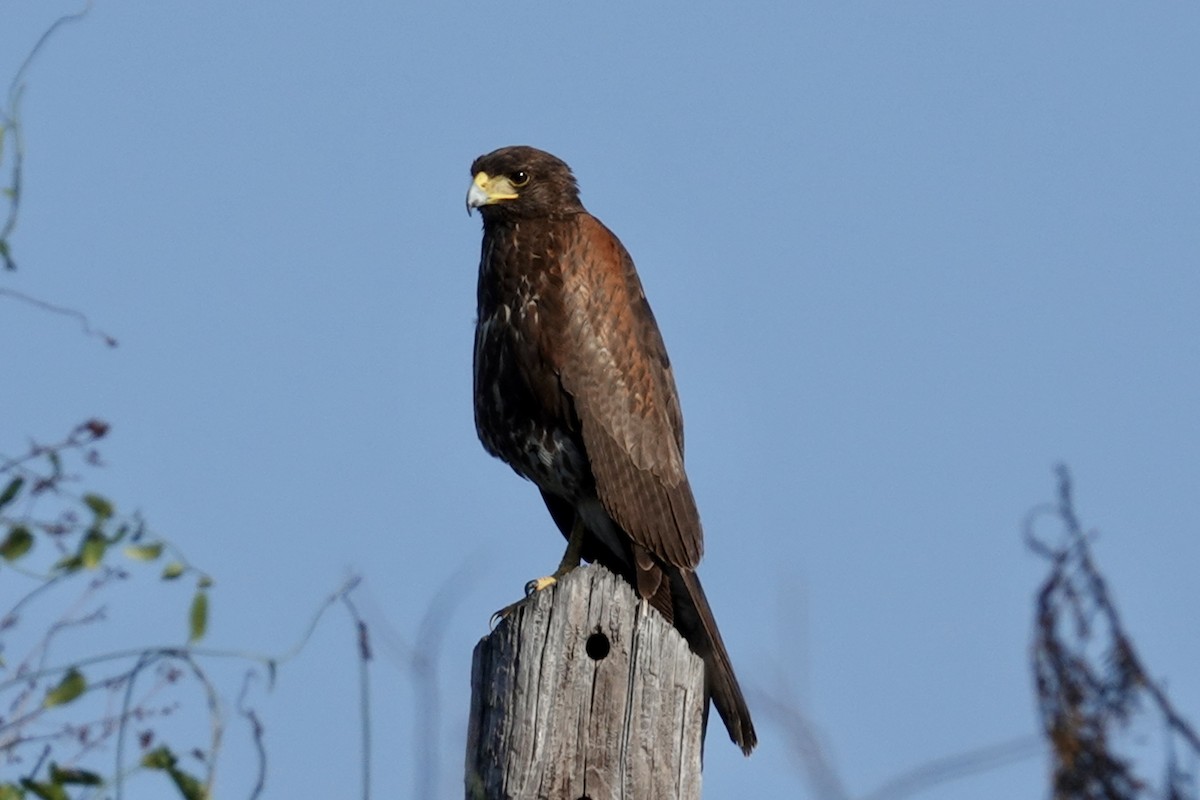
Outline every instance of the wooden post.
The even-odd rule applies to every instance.
[[[521,605],[475,648],[472,669],[472,692],[466,758],[466,799],[476,800],[699,800],[702,740],[705,708],[703,664],[673,627],[638,599],[627,583],[597,564],[578,569]]]

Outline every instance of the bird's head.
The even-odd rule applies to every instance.
[[[509,146],[476,158],[471,167],[473,180],[467,194],[467,209],[479,208],[485,222],[567,216],[582,211],[576,180],[567,164],[549,153],[527,146]]]

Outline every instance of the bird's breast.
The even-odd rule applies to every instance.
[[[551,321],[543,314],[542,289],[529,275],[506,276],[492,272],[484,265],[479,276],[481,281],[474,356],[474,396],[477,433],[485,449],[544,490],[566,498],[576,498],[591,493],[592,477],[581,439],[573,423],[569,399],[564,393],[547,347],[553,345],[553,331],[547,328]]]

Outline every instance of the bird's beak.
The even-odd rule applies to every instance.
[[[482,171],[476,174],[467,194],[466,203],[469,215],[472,209],[506,200],[516,199],[518,195],[507,176],[501,175],[493,177]]]

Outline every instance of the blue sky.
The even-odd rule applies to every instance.
[[[412,639],[434,592],[465,568],[442,640],[439,796],[459,796],[471,650],[495,611],[558,562],[562,544],[534,489],[481,451],[472,428],[470,363],[480,223],[462,205],[473,157],[508,143],[542,146],[574,166],[586,205],[620,236],[636,260],[675,366],[687,424],[688,468],[708,534],[701,574],[743,683],[753,694],[791,692],[815,726],[851,793],[862,794],[925,760],[1037,733],[1028,657],[1033,595],[1044,567],[1022,547],[1020,524],[1029,508],[1053,498],[1055,463],[1072,467],[1081,515],[1100,532],[1095,550],[1143,656],[1185,711],[1200,711],[1198,604],[1200,449],[1200,8],[1180,3],[479,4],[102,3],[52,41],[30,72],[23,108],[27,153],[23,214],[12,244],[21,269],[0,284],[86,313],[122,344],[109,351],[68,321],[0,297],[0,340],[5,341],[0,452],[12,453],[96,415],[114,426],[95,485],[169,537],[214,576],[212,645],[281,652],[300,634],[312,609],[351,572],[362,573],[368,621]],[[356,676],[350,627],[333,616],[257,705],[269,732],[268,797],[344,797],[357,781]],[[708,739],[706,797],[804,795],[783,733],[761,714],[759,751],[746,760],[718,734]],[[386,653],[373,670],[377,797],[413,797],[413,689]],[[73,4],[25,1],[0,9],[0,75],[9,76],[45,26]],[[1046,764],[1038,757],[920,795],[931,798],[1039,796]],[[244,795],[251,774],[233,732],[219,782],[222,795]],[[124,637],[146,619],[111,622]]]

